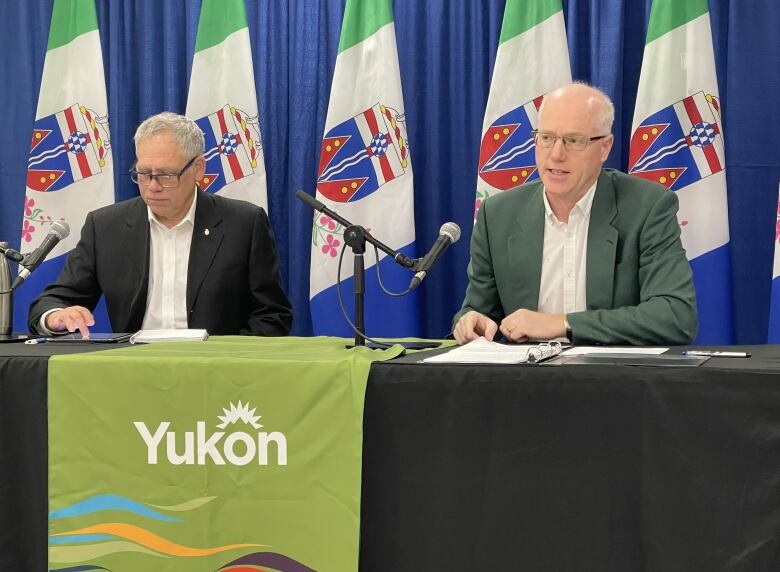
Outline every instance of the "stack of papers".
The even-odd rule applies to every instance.
[[[533,363],[552,356],[552,351],[556,354],[560,352],[560,344],[555,345],[556,351],[551,345],[547,344],[525,346],[521,345],[508,345],[486,340],[483,336],[473,341],[442,354],[423,359],[423,363],[479,363],[502,364]],[[547,350],[542,350],[543,345]]]
[[[208,332],[204,329],[161,329],[157,330],[142,330],[134,334],[129,340],[131,344],[140,343],[166,342],[189,341],[205,341],[208,337]]]
[[[664,353],[670,348],[666,347],[621,347],[599,346],[575,346],[563,351],[566,356],[594,355],[605,354],[613,355],[616,354],[624,354],[629,356],[634,355],[659,355]]]

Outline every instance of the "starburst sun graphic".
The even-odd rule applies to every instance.
[[[229,409],[223,408],[224,416],[218,414],[218,418],[223,422],[216,427],[222,429],[226,428],[228,424],[236,423],[240,420],[250,425],[256,430],[264,426],[258,422],[261,416],[255,414],[256,408],[249,409],[249,402],[244,404],[239,400],[237,405],[230,403]]]

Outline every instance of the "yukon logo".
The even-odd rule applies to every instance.
[[[143,421],[135,421],[134,425],[147,447],[147,464],[156,465],[161,457],[166,458],[169,463],[175,465],[203,465],[210,463],[217,465],[231,464],[241,466],[253,463],[262,466],[273,464],[281,466],[287,465],[287,445],[285,435],[280,432],[257,431],[264,427],[259,421],[261,415],[255,415],[256,408],[249,409],[249,403],[243,404],[239,401],[236,406],[231,403],[228,408],[223,408],[224,415],[218,415],[220,422],[215,428],[224,430],[240,421],[254,429],[252,433],[245,431],[235,431],[228,434],[225,430],[208,433],[206,421],[197,421],[194,430],[179,432],[171,430],[171,421],[161,421],[153,431]]]

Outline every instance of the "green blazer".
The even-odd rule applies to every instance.
[[[604,169],[599,177],[592,206],[587,240],[586,291],[587,310],[566,315],[576,343],[651,345],[686,344],[694,339],[698,325],[692,273],[680,240],[680,230],[676,215],[678,208],[677,196],[659,185],[610,169]],[[471,239],[471,258],[468,268],[469,282],[462,308],[453,320],[453,327],[462,314],[474,309],[498,322],[517,309],[537,310],[542,266],[544,223],[543,187],[540,180],[490,197],[481,206]]]

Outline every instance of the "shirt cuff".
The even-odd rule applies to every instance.
[[[571,327],[569,323],[566,315],[564,315],[563,319],[565,330],[565,335],[566,339],[570,342],[573,342],[573,336]]]
[[[54,308],[44,312],[39,321],[38,328],[40,333],[46,335],[56,335],[64,333],[64,331],[53,331],[48,329],[45,324],[46,318],[52,313],[60,310],[64,308]]]

